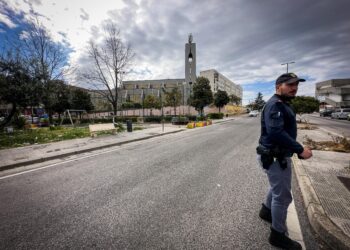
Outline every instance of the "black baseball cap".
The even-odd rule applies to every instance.
[[[297,77],[297,75],[293,73],[285,73],[278,77],[276,81],[276,85],[284,83],[288,84],[296,82],[305,82],[305,79],[304,79]]]

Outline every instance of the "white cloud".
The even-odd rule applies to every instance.
[[[6,25],[6,26],[10,28],[14,28],[18,26],[13,22],[11,21],[9,17],[0,12],[0,23],[2,23]]]
[[[274,91],[262,84],[276,80],[277,76],[285,72],[285,67],[280,64],[291,60],[297,63],[290,65],[290,70],[303,77],[308,78],[308,82],[300,85],[299,95],[314,95],[314,83],[332,78],[341,78],[350,77],[348,69],[350,58],[349,32],[350,22],[348,11],[350,4],[349,0],[337,0],[336,4],[330,1],[277,1],[273,0],[257,1],[226,0],[218,1],[207,0],[199,1],[171,0],[167,1],[143,0],[133,1],[129,0],[117,1],[102,0],[96,1],[88,0],[83,2],[65,0],[57,1],[47,0],[42,2],[37,0],[30,4],[10,5],[16,13],[24,13],[26,18],[32,17],[34,12],[43,15],[40,19],[50,31],[57,41],[61,41],[63,37],[74,49],[70,61],[73,65],[78,63],[89,39],[97,39],[101,36],[100,28],[106,19],[115,21],[119,25],[123,39],[131,43],[136,53],[136,57],[130,74],[125,79],[184,78],[184,45],[187,41],[188,33],[193,33],[194,41],[197,45],[197,75],[200,70],[215,68],[236,83],[246,86],[262,83],[260,88],[244,90],[244,98],[255,98],[258,91],[265,90],[264,97],[270,95]]]
[[[80,14],[81,19],[84,21],[90,20],[89,19],[89,14],[82,8],[80,8],[80,12],[81,10],[82,14]]]

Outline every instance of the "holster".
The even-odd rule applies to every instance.
[[[263,154],[262,156],[261,154],[261,161],[264,169],[268,170],[270,166],[274,162],[274,158],[270,155]]]
[[[268,170],[271,164],[273,163],[274,159],[274,158],[271,153],[270,149],[267,148],[261,145],[260,145],[256,148],[257,154],[259,154],[261,157],[261,161],[264,169]]]
[[[283,170],[287,168],[287,162],[285,157],[284,156],[282,157],[277,158],[277,162],[278,161],[280,166]]]
[[[280,166],[283,170],[287,168],[287,162],[285,158],[286,156],[286,151],[278,147],[275,147],[271,149],[265,147],[265,146],[258,144],[260,145],[256,148],[257,154],[261,155],[261,160],[264,169],[268,170],[270,166],[274,161],[275,157],[279,163]]]

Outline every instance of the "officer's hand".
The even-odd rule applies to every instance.
[[[310,148],[306,147],[304,147],[304,151],[299,155],[300,157],[300,158],[304,159],[308,159],[312,157],[312,152]]]

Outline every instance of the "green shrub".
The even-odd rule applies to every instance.
[[[147,116],[149,117],[144,117],[144,121],[147,122],[154,122],[161,123],[161,116]]]
[[[23,117],[19,117],[15,118],[13,122],[14,126],[18,129],[22,129],[24,128],[26,123],[26,119]]]
[[[138,122],[137,121],[137,117],[133,117],[129,116],[131,117],[118,117],[114,120],[117,122],[127,123],[125,122],[128,120],[130,120],[134,123]]]
[[[223,113],[209,113],[208,116],[209,119],[223,119],[224,115]]]
[[[125,129],[122,123],[118,123],[114,126],[117,128],[117,132],[121,132],[125,131]]]
[[[164,121],[167,122],[171,122],[173,116],[164,116]]]
[[[207,116],[197,116],[196,119],[196,121],[206,121],[207,120]]]
[[[61,126],[55,126],[51,125],[49,128],[50,131],[58,130],[62,130],[64,128]]]

